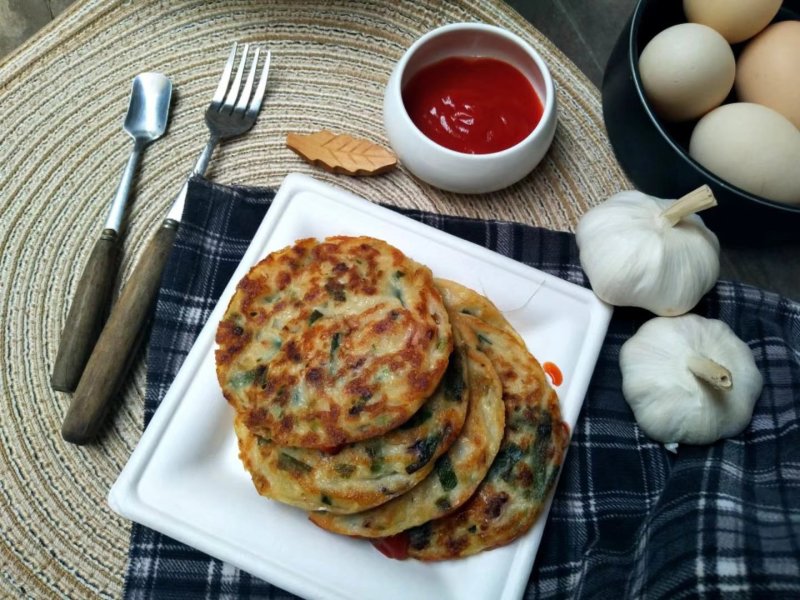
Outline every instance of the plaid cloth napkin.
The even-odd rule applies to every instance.
[[[527,598],[796,598],[800,595],[800,304],[743,285],[721,282],[697,307],[697,313],[726,321],[751,348],[766,383],[749,428],[736,438],[703,447],[683,446],[673,455],[641,433],[622,395],[618,355],[621,346],[650,315],[638,310],[616,310],[572,440],[527,591]],[[270,190],[223,187],[197,178],[190,186],[184,218],[162,284],[149,346],[145,420],[149,421],[224,288],[274,197]],[[282,599],[294,596],[145,527],[134,524],[125,587],[126,598],[244,597]],[[487,222],[401,210],[409,216],[581,285],[587,286],[572,235],[506,222]]]

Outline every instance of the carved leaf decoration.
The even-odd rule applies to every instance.
[[[310,163],[332,172],[356,176],[376,175],[393,169],[397,163],[397,158],[392,152],[367,140],[352,137],[345,134],[336,134],[325,130],[307,135],[288,133],[286,140],[287,146]]]

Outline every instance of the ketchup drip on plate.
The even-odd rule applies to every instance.
[[[551,362],[545,362],[542,366],[544,371],[550,378],[554,386],[560,386],[563,382],[563,375],[558,366]]]
[[[401,532],[394,535],[382,538],[378,538],[371,540],[374,547],[389,558],[400,560],[404,560],[408,558],[408,551],[410,544],[410,538],[408,532]]]
[[[414,124],[428,137],[440,145],[459,152],[471,154],[488,154],[512,147],[528,136],[538,124],[543,112],[542,103],[529,80],[516,68],[500,60],[487,58],[450,57],[421,69],[406,83],[402,93],[404,105]]]

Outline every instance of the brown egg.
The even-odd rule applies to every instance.
[[[735,90],[740,101],[756,103],[772,108],[790,120],[796,127],[800,128],[800,21],[783,21],[770,26],[748,43],[738,59],[735,83]]]
[[[688,21],[706,25],[716,30],[730,43],[737,43],[750,38],[766,27],[779,11],[782,0],[683,0],[684,12]]]

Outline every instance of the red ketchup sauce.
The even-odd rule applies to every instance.
[[[410,538],[408,532],[401,532],[401,533],[383,538],[371,539],[373,546],[383,554],[389,558],[400,560],[404,560],[408,558],[408,551],[410,544]]]
[[[551,380],[554,386],[560,386],[563,382],[563,375],[558,366],[551,362],[546,362],[542,364],[542,368]]]
[[[440,145],[459,152],[471,154],[488,154],[512,147],[528,136],[538,124],[543,112],[543,105],[530,82],[519,70],[507,63],[493,58],[450,57],[423,68],[408,81],[402,92],[404,105],[414,124],[429,138]]]

